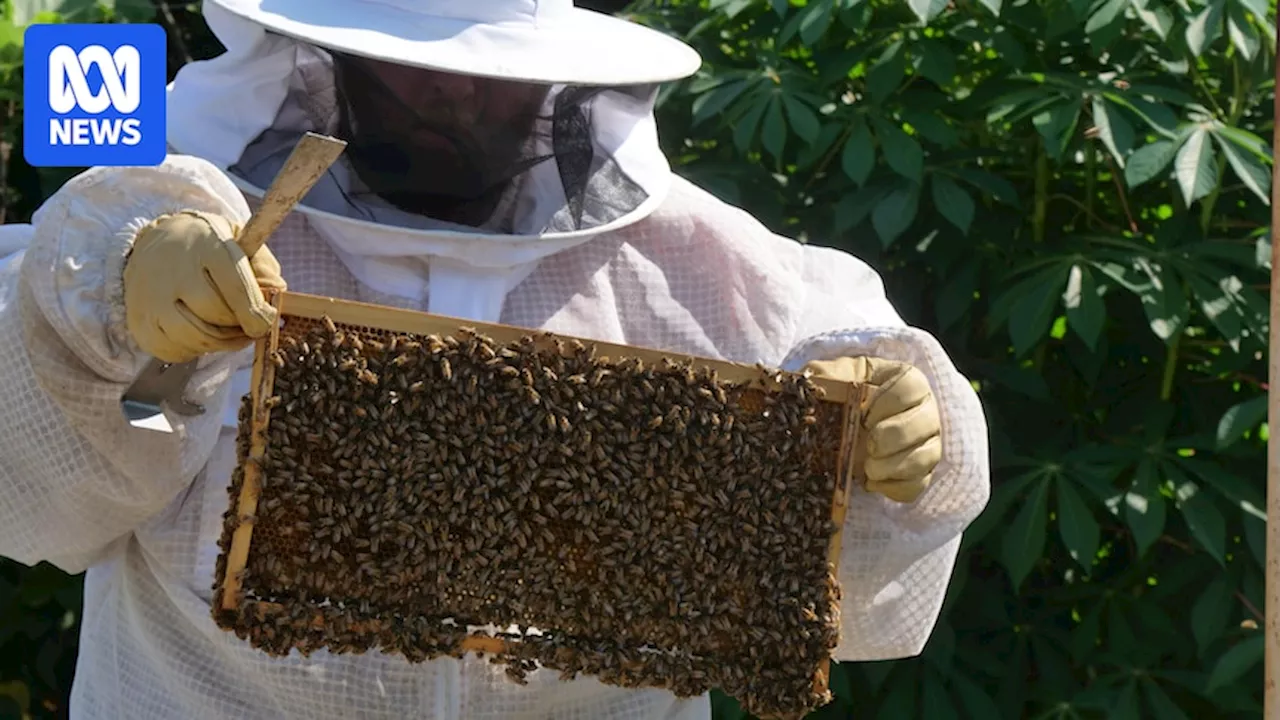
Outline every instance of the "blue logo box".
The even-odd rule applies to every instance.
[[[39,167],[126,166],[155,166],[166,157],[166,83],[167,46],[164,28],[156,24],[39,24],[28,27],[24,35],[24,157],[30,165]]]

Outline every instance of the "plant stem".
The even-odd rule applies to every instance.
[[[1035,166],[1035,195],[1033,217],[1033,241],[1038,244],[1043,244],[1046,238],[1046,221],[1050,174],[1048,157],[1042,139],[1037,142]]]
[[[1087,229],[1093,229],[1095,215],[1093,210],[1096,190],[1097,160],[1097,154],[1091,143],[1086,143],[1086,152],[1085,191],[1085,205],[1086,225]]]
[[[1181,340],[1183,336],[1180,329],[1168,346],[1165,362],[1160,393],[1161,400],[1167,402],[1171,399],[1178,362]]]

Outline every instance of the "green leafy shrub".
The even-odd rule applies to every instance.
[[[991,505],[968,533],[943,615],[924,655],[911,660],[838,666],[832,679],[838,700],[816,718],[1157,718],[1254,718],[1261,712],[1266,344],[1275,8],[1265,0],[719,0],[633,3],[634,17],[687,38],[707,60],[700,75],[666,89],[659,111],[664,143],[676,169],[787,235],[852,251],[880,270],[904,318],[939,335],[982,396],[990,423],[995,476]],[[65,703],[72,665],[79,585],[51,571],[7,565],[0,575],[0,690],[35,715],[57,713]],[[9,148],[1,208],[20,220],[66,176],[32,171],[13,150],[20,129],[17,23],[83,14],[96,20],[165,21],[171,33],[171,68],[218,51],[193,10],[159,12],[146,0],[101,3],[22,0],[8,8],[0,30],[0,149]],[[743,717],[731,698],[716,697],[718,719]]]

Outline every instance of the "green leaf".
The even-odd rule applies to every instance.
[[[1189,206],[1198,200],[1208,195],[1217,186],[1217,181],[1213,150],[1208,131],[1202,127],[1192,132],[1177,153],[1175,163],[1175,173],[1182,191],[1184,202]]]
[[[959,141],[956,131],[939,114],[908,110],[903,110],[902,119],[916,130],[919,135],[945,148],[955,147]]]
[[[1174,142],[1166,140],[1160,140],[1142,147],[1132,153],[1127,164],[1124,169],[1125,179],[1128,187],[1134,188],[1148,182],[1166,169],[1173,160],[1179,148]]]
[[[945,9],[947,5],[947,0],[908,0],[908,4],[922,25],[926,25]]]
[[[1020,203],[1017,190],[1012,183],[1001,177],[986,171],[963,168],[955,168],[950,171],[955,177],[968,183],[998,201],[1014,207],[1019,207]]]
[[[1110,152],[1119,167],[1124,168],[1127,153],[1132,149],[1134,139],[1134,130],[1127,120],[1123,117],[1117,109],[1109,108],[1107,102],[1098,96],[1093,99],[1093,118],[1101,140]]]
[[[747,89],[751,83],[747,80],[739,80],[721,85],[710,91],[699,95],[692,104],[693,116],[693,124],[696,126],[707,119],[718,115]]]
[[[1207,48],[1221,36],[1224,5],[1224,0],[1210,0],[1206,6],[1188,25],[1186,31],[1186,39],[1189,48],[1196,57],[1202,55]]]
[[[1168,35],[1174,24],[1174,17],[1166,8],[1160,7],[1152,8],[1146,7],[1144,0],[1133,0],[1132,5],[1140,20],[1163,41],[1168,40]]]
[[[1206,692],[1211,693],[1236,681],[1264,659],[1264,640],[1261,633],[1255,633],[1231,647],[1217,661],[1211,671],[1205,687]]]
[[[760,98],[751,107],[735,125],[733,135],[734,144],[739,152],[746,153],[752,146],[762,119],[771,104],[768,98]]]
[[[1046,150],[1051,158],[1056,160],[1060,158],[1073,137],[1077,126],[1081,108],[1076,100],[1063,100],[1034,115],[1033,123],[1044,139]]]
[[[1214,138],[1217,144],[1221,149],[1232,169],[1250,191],[1254,193],[1265,204],[1270,205],[1271,175],[1270,170],[1259,163],[1251,156],[1238,150],[1235,145],[1214,132]]]
[[[1142,720],[1136,681],[1130,681],[1125,685],[1118,698],[1115,699],[1108,716],[1108,720]]]
[[[1002,561],[1009,573],[1013,586],[1019,588],[1043,553],[1046,540],[1047,524],[1047,506],[1050,481],[1042,479],[1034,483],[1025,501],[1009,527],[1002,544]]]
[[[1239,0],[1240,4],[1254,16],[1260,23],[1265,23],[1269,15],[1269,4],[1268,0]]]
[[[1220,565],[1225,565],[1226,543],[1226,528],[1225,519],[1209,495],[1203,493],[1198,485],[1183,474],[1176,465],[1164,464],[1164,469],[1176,485],[1176,496],[1179,500],[1179,508],[1194,538]]]
[[[861,119],[857,119],[843,149],[841,160],[842,168],[846,175],[859,186],[864,185],[874,166],[876,151],[873,139],[870,130]]]
[[[1261,39],[1257,31],[1251,24],[1243,9],[1238,5],[1233,3],[1227,9],[1227,24],[1228,34],[1232,43],[1246,60],[1253,60],[1261,46]]]
[[[950,85],[958,73],[954,53],[950,51],[948,47],[939,40],[926,38],[917,42],[912,48],[916,63],[915,67],[918,74],[943,87]]]
[[[1216,434],[1217,449],[1224,450],[1243,438],[1244,434],[1255,429],[1267,419],[1268,408],[1266,395],[1260,395],[1251,399],[1238,403],[1227,410],[1218,423]]]
[[[921,716],[935,720],[961,720],[958,712],[949,697],[942,678],[935,672],[929,672],[926,677],[923,687],[921,707]]]
[[[882,102],[897,89],[904,77],[906,68],[906,61],[903,41],[896,41],[886,49],[867,73],[867,91],[876,102]]]
[[[791,127],[801,139],[808,143],[812,143],[817,137],[821,128],[817,115],[807,106],[802,102],[789,94],[783,94],[782,99],[786,110],[786,114]]]
[[[1042,272],[1020,287],[1026,287],[1023,294],[1009,299],[1014,304],[1009,311],[1008,327],[1016,355],[1021,356],[1039,344],[1049,331],[1068,273],[1066,267],[1054,267]]]
[[[832,17],[833,0],[815,0],[804,8],[801,14],[799,29],[801,40],[806,45],[812,45],[822,38],[830,26]]]
[[[1232,584],[1226,575],[1219,575],[1199,596],[1192,606],[1190,619],[1192,632],[1201,656],[1207,651],[1212,643],[1220,637],[1229,624],[1231,607],[1234,599]]]
[[[856,193],[844,197],[836,207],[834,223],[836,233],[840,233],[861,223],[872,210],[889,191],[888,187],[880,186],[871,186],[862,189]]]
[[[1000,15],[1002,8],[1002,0],[979,0],[982,5],[990,11],[994,15],[998,17]]]
[[[961,319],[974,302],[974,296],[978,288],[980,262],[971,259],[963,264],[958,271],[948,272],[945,283],[939,291],[936,299],[935,310],[941,330],[947,330]]]
[[[1057,518],[1062,541],[1074,560],[1086,571],[1090,571],[1100,543],[1101,529],[1092,512],[1069,481],[1060,476],[1055,483],[1057,491]]]
[[[1015,37],[1008,27],[998,28],[991,38],[992,49],[995,50],[1000,60],[1016,70],[1022,70],[1026,64],[1026,52],[1023,46]]]
[[[1150,708],[1154,712],[1149,716],[1155,720],[1189,720],[1188,717],[1153,679],[1146,677],[1141,683]]]
[[[1096,11],[1090,17],[1085,26],[1086,34],[1092,34],[1108,26],[1118,18],[1129,4],[1129,0],[1103,0]]]
[[[1159,492],[1156,474],[1156,468],[1153,461],[1145,460],[1138,464],[1131,487],[1124,497],[1125,517],[1134,537],[1140,555],[1145,555],[1163,533],[1166,520],[1165,498]]]
[[[949,177],[939,174],[931,175],[932,195],[935,206],[940,213],[967,236],[975,214],[975,203],[968,193]]]
[[[997,718],[1001,716],[1000,710],[993,699],[976,683],[958,673],[953,673],[951,677],[952,687],[961,704],[967,712],[969,718],[981,719],[990,718]]]
[[[786,136],[786,129],[781,100],[776,94],[769,102],[769,106],[765,114],[762,129],[763,144],[766,150],[781,162]]]
[[[919,191],[917,186],[898,184],[886,197],[877,204],[872,213],[872,223],[885,248],[889,247],[912,223],[918,211]]]
[[[12,22],[16,27],[22,28],[38,20],[38,16],[48,14],[57,15],[62,22],[90,22],[97,8],[97,0],[11,0]]]
[[[1090,268],[1084,265],[1075,264],[1068,273],[1067,286],[1063,295],[1063,304],[1066,309],[1068,325],[1091,350],[1095,350],[1106,320],[1106,312],[1100,289]]]
[[[1134,258],[1134,267],[1146,277],[1147,282],[1139,288],[1137,293],[1147,316],[1151,329],[1156,335],[1167,343],[1172,343],[1184,329],[1190,317],[1190,306],[1178,277],[1170,268],[1154,264],[1147,257]]]
[[[887,163],[892,170],[903,177],[917,184],[921,184],[923,173],[923,150],[918,142],[898,126],[879,117],[872,117],[871,121],[875,128],[876,135],[880,142],[880,146]]]
[[[1272,164],[1272,150],[1269,142],[1244,129],[1226,126],[1218,126],[1213,133],[1218,137],[1228,140],[1251,155],[1258,161],[1266,165]]]

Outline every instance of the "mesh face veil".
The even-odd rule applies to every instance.
[[[249,145],[232,171],[264,187],[302,133],[310,130],[335,135],[350,143],[331,180],[308,197],[307,203],[318,209],[358,219],[374,220],[374,209],[385,204],[417,219],[398,222],[424,229],[473,229],[489,233],[529,235],[587,230],[610,223],[640,207],[650,196],[643,180],[619,163],[618,152],[633,127],[649,114],[657,86],[606,87],[546,85],[455,75],[325,51],[315,46],[299,45],[299,62],[286,99],[272,126]],[[377,222],[387,224],[387,213],[379,213]]]

